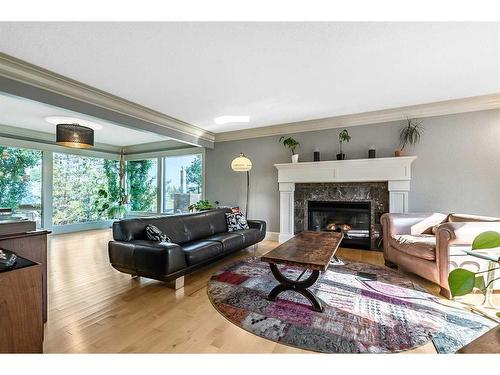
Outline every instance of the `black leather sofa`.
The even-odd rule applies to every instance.
[[[235,252],[255,244],[263,240],[266,233],[266,225],[265,221],[248,220],[250,229],[228,232],[225,215],[231,209],[216,209],[192,214],[124,219],[113,223],[113,240],[108,243],[109,258],[112,266],[119,271],[136,276],[142,276],[163,281],[172,281]],[[171,239],[171,243],[166,242],[160,243],[147,240],[145,236],[145,229],[148,224],[152,224],[156,226]]]

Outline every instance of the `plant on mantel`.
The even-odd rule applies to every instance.
[[[405,147],[409,145],[413,146],[419,143],[424,129],[422,125],[422,121],[420,120],[407,118],[406,124],[400,131],[400,148],[395,151],[395,156],[398,157],[403,155]]]
[[[294,163],[298,162],[298,154],[295,153],[296,148],[300,147],[300,143],[293,138],[291,137],[285,138],[285,136],[281,136],[283,137],[280,137],[279,142],[283,144],[284,147],[290,149],[290,150],[292,154],[292,162]]]
[[[462,268],[458,268],[451,271],[448,277],[448,282],[452,296],[454,297],[461,296],[471,293],[474,289],[481,291],[481,293],[486,294],[488,289],[493,283],[495,281],[500,279],[500,277],[494,278],[486,284],[484,274],[493,273],[500,268],[499,266],[485,271],[473,272]],[[487,250],[500,247],[500,233],[493,231],[485,231],[474,238],[472,245],[472,251],[483,250],[487,251]],[[500,264],[500,258],[498,258],[495,263]],[[500,311],[495,314],[500,318]]]
[[[339,134],[339,141],[340,149],[340,153],[336,155],[338,161],[339,160],[343,160],[347,157],[346,156],[343,152],[342,147],[343,143],[349,143],[350,139],[351,141],[351,137],[349,134],[347,129],[343,129]]]

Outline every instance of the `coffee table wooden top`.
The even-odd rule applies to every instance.
[[[298,234],[261,257],[261,261],[278,264],[286,264],[295,266],[299,266],[315,270],[325,271],[334,255],[344,235],[338,232],[312,231],[305,231]]]

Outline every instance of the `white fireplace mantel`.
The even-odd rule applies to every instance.
[[[296,183],[358,182],[388,181],[389,199],[389,211],[397,213],[408,212],[408,193],[410,189],[411,171],[411,165],[417,156],[410,156],[406,157],[397,157],[330,161],[275,164],[278,171],[278,177],[280,196],[280,230],[279,241],[283,242],[294,236],[294,192]]]

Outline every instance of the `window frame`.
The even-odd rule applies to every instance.
[[[158,215],[172,215],[164,213],[163,209],[164,205],[164,158],[167,157],[200,154],[202,155],[202,191],[201,195],[202,199],[205,199],[205,191],[206,149],[203,147],[190,147],[188,148],[160,151],[131,154],[125,155],[125,161],[129,161],[149,159],[157,158],[157,207],[156,212],[146,212],[134,211],[131,216],[149,216],[153,214]]]
[[[51,231],[55,234],[73,232],[85,230],[109,228],[114,220],[109,220],[93,221],[82,223],[59,225],[52,225],[53,215],[53,161],[54,153],[62,153],[113,160],[120,160],[119,147],[114,147],[109,150],[104,150],[72,149],[54,144],[51,140],[44,141],[44,140],[37,141],[12,138],[4,134],[0,133],[0,145],[7,147],[15,147],[41,151],[42,153],[42,190],[41,194],[42,228]],[[163,201],[164,157],[197,154],[202,154],[202,188],[201,199],[205,199],[206,173],[206,148],[193,146],[184,148],[158,151],[134,153],[125,155],[123,160],[128,161],[150,159],[157,159],[157,204],[156,211],[146,212],[135,211],[128,214],[130,216],[168,215],[163,212]]]

